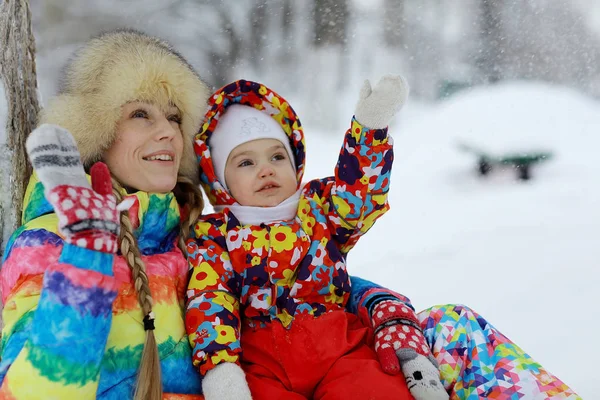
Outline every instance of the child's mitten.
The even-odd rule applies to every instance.
[[[117,250],[117,241],[120,227],[116,201],[112,191],[110,176],[107,166],[99,162],[91,169],[92,187],[87,181],[75,140],[67,130],[54,125],[44,124],[34,130],[28,137],[26,146],[29,157],[41,183],[44,187],[45,196],[54,209],[59,221],[59,230],[64,236],[66,242],[84,248],[114,254]]]
[[[382,129],[388,126],[392,118],[403,106],[408,96],[409,88],[407,82],[402,76],[396,75],[385,75],[372,90],[369,80],[365,80],[359,95],[359,100],[356,107],[355,113],[355,117],[358,122],[364,126],[371,129]]]
[[[398,300],[384,300],[375,305],[372,312],[372,320],[375,333],[375,349],[383,369],[390,374],[396,374],[401,369],[411,393],[416,400],[441,400],[450,398],[441,382],[437,363],[431,352],[419,325],[417,317],[413,310]]]
[[[250,391],[244,372],[241,367],[237,364],[229,362],[225,362],[219,364],[215,367],[207,372],[203,379],[202,384],[203,392],[205,400],[252,400]]]

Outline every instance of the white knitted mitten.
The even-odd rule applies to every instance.
[[[105,164],[97,163],[91,168],[92,186],[88,183],[76,143],[70,132],[56,125],[44,124],[32,131],[27,140],[26,148],[33,167],[44,187],[46,198],[53,207],[59,221],[59,229],[68,243],[91,250],[113,253],[117,252],[117,241],[120,229],[118,208],[112,190],[110,172]]]
[[[205,400],[250,400],[252,399],[249,387],[245,377],[245,373],[239,365],[229,362],[224,362],[207,372],[203,379],[202,384],[203,392]]]
[[[359,95],[359,100],[356,107],[355,113],[355,117],[358,122],[364,126],[371,129],[381,129],[387,127],[395,114],[402,108],[408,97],[409,89],[407,82],[401,75],[386,75],[380,79],[376,86],[372,89],[369,80],[365,80]]]

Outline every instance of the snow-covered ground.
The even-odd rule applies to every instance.
[[[596,380],[600,350],[596,339],[600,331],[600,155],[600,103],[568,89],[540,84],[519,82],[472,90],[435,105],[408,104],[392,126],[395,148],[395,161],[390,198],[392,208],[359,243],[349,256],[349,272],[385,285],[409,296],[418,310],[442,303],[464,303],[475,309],[550,371],[570,385],[585,399],[597,398]],[[474,171],[475,158],[456,149],[460,139],[494,152],[514,150],[552,150],[554,158],[533,170],[533,179],[528,182],[516,181],[514,171],[494,174],[487,179],[480,179]],[[307,136],[307,178],[331,175],[344,132],[323,132],[305,125]],[[351,116],[356,97],[344,95],[346,115]]]

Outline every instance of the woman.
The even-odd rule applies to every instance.
[[[200,123],[209,91],[187,62],[166,43],[133,31],[115,31],[93,39],[78,53],[67,67],[61,92],[44,111],[41,119],[45,124],[31,134],[27,146],[35,172],[29,184],[24,205],[23,224],[9,242],[1,272],[4,327],[2,338],[0,398],[131,399],[161,399],[202,398],[200,375],[191,367],[191,354],[184,327],[182,307],[187,278],[187,263],[178,245],[179,231],[189,232],[188,220],[198,215],[202,207],[201,196],[193,182],[196,178],[196,162],[192,147],[192,139]],[[102,178],[107,172],[101,168],[93,171],[95,192],[89,187],[79,160],[78,148],[86,171],[99,159],[107,164],[114,178],[112,186]],[[115,205],[126,198],[129,211],[118,214]],[[67,128],[77,140],[75,144],[69,134],[55,125]]]

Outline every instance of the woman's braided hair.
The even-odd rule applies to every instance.
[[[161,400],[163,395],[159,353],[154,332],[154,325],[153,302],[149,279],[146,270],[146,266],[142,258],[130,219],[127,211],[122,211],[120,215],[120,224],[119,247],[122,254],[132,272],[132,280],[137,293],[138,301],[142,312],[146,337],[143,348],[134,398],[136,400]],[[181,231],[178,240],[178,246],[185,255],[185,241],[189,236],[190,230],[194,222],[201,214],[203,207],[203,198],[200,189],[188,178],[179,176],[174,192],[179,204],[189,210],[185,219],[180,222]],[[113,177],[112,182],[114,194],[118,203],[122,201],[123,186]]]

